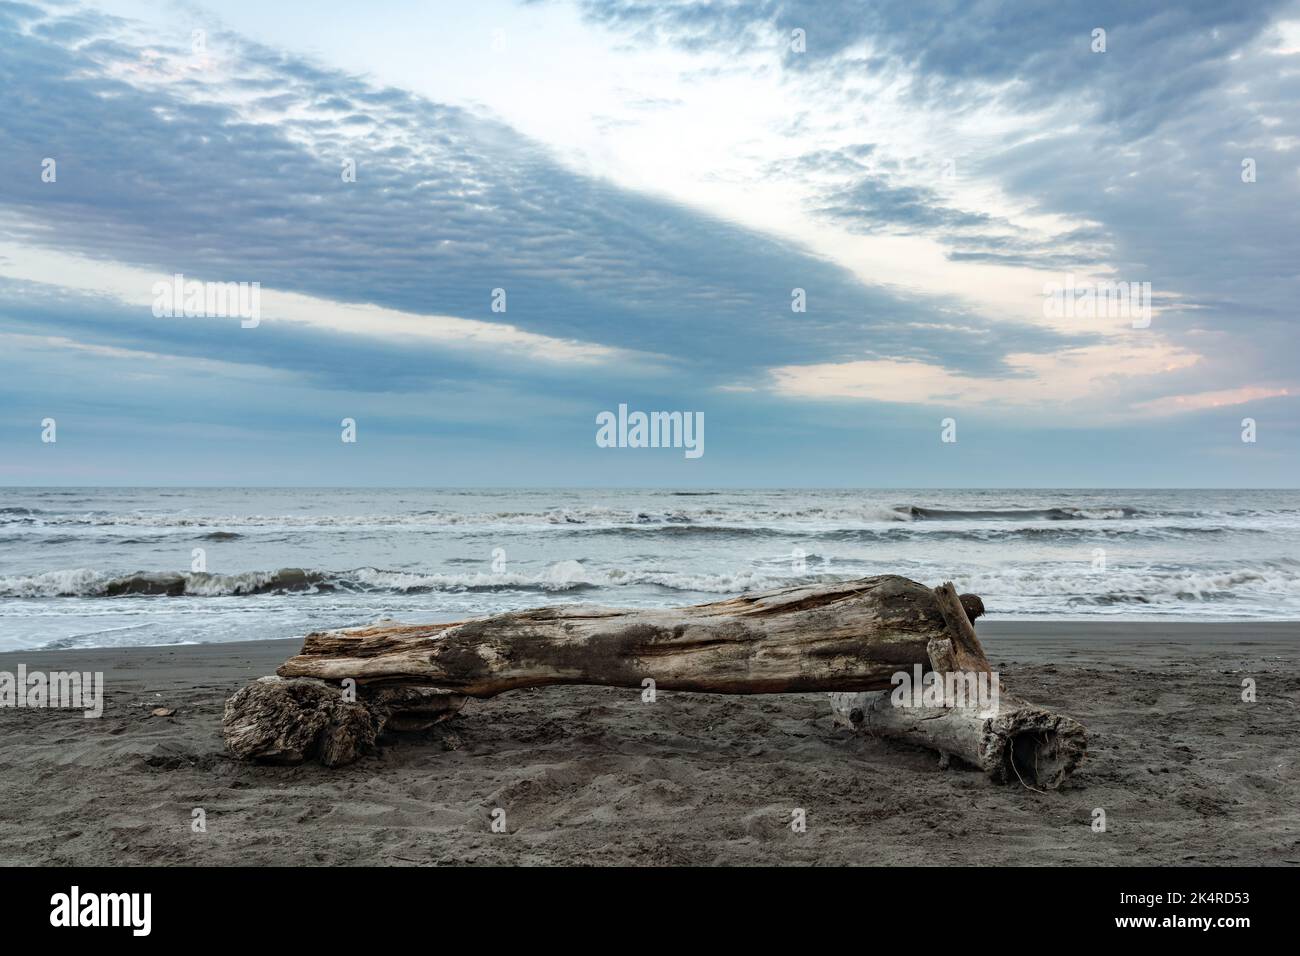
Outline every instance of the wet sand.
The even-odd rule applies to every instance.
[[[268,673],[300,646],[296,641],[0,654],[0,669],[104,671],[105,714],[89,721],[73,711],[0,708],[0,864],[224,865],[473,864],[1007,864],[1300,865],[1300,624],[980,623],[978,629],[1006,690],[1081,720],[1090,732],[1089,756],[1067,789],[1042,795],[959,769],[941,770],[935,754],[834,728],[825,695],[722,696],[661,692],[654,704],[641,703],[639,690],[547,687],[469,703],[459,716],[425,734],[391,739],[378,754],[345,768],[255,766],[234,761],[224,751],[219,725],[225,698],[246,681]],[[1257,681],[1257,703],[1240,700],[1244,677]],[[193,809],[205,810],[207,833],[192,832]],[[806,833],[789,827],[795,807],[806,811]],[[491,832],[495,808],[504,809],[507,833]],[[1106,832],[1091,829],[1095,807],[1106,811]],[[170,718],[149,716],[159,706],[176,710]]]

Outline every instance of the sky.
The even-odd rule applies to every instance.
[[[225,485],[1091,487],[1295,487],[1300,459],[1300,2],[720,2],[287,2],[0,4],[0,485]],[[703,414],[705,453],[598,445],[597,416],[619,408]],[[178,274],[193,283],[258,283],[260,315],[157,315],[158,284]],[[1050,308],[1053,289],[1130,284],[1136,298],[1090,313]]]

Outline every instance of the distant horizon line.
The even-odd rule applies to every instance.
[[[472,491],[818,491],[1300,491],[1300,486],[1271,486],[1231,485],[1212,486],[1150,485],[1017,485],[656,485],[353,485],[294,483],[263,485],[220,484],[108,484],[96,485],[76,484],[12,485],[0,483],[0,491],[81,490],[288,490],[292,489],[365,490]]]

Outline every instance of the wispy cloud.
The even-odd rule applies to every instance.
[[[585,81],[604,95],[550,105],[555,114],[591,113],[526,135],[488,109],[445,101],[361,75],[215,25],[196,51],[187,32],[68,5],[0,4],[0,329],[43,377],[16,374],[7,396],[25,416],[54,401],[99,408],[124,367],[137,385],[116,397],[115,427],[164,428],[157,409],[183,408],[218,429],[220,378],[252,382],[278,433],[304,428],[314,406],[356,405],[389,422],[424,420],[477,443],[582,441],[590,414],[631,389],[664,405],[725,408],[737,448],[775,429],[802,432],[801,447],[833,448],[848,420],[886,429],[945,404],[1001,420],[1007,428],[1179,422],[1247,402],[1295,403],[1300,189],[1300,67],[1296,3],[1155,5],[1112,2],[1080,8],[959,3],[920,19],[905,2],[592,3],[577,3],[586,42],[610,55]],[[147,308],[153,281],[178,272],[199,280],[261,282],[266,322],[253,331],[222,321],[156,320]],[[1156,296],[1155,322],[1055,320],[1042,314],[1041,288],[1067,271],[1084,280],[1150,281]],[[416,414],[411,398],[433,392],[458,398]],[[624,76],[602,73],[622,52],[638,64]],[[183,392],[203,361],[204,401]],[[529,16],[569,16],[566,5],[541,5]],[[40,178],[44,158],[57,160],[57,183]],[[1106,53],[1092,52],[1092,30],[1106,29]],[[586,126],[598,140],[566,141],[570,129]],[[791,310],[794,289],[806,294],[807,312]],[[1259,176],[1242,182],[1247,157]]]

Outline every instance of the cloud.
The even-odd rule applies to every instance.
[[[1170,349],[1154,341],[1124,346],[1111,345],[1060,351],[1050,356],[1014,355],[1007,357],[1013,374],[995,378],[976,378],[922,362],[885,360],[782,367],[773,370],[775,386],[779,393],[805,399],[863,399],[957,409],[1018,409],[1037,418],[1061,418],[1068,414],[1073,421],[1095,423],[1131,420],[1137,415],[1164,414],[1211,406],[1167,401],[1115,402],[1132,393],[1135,382],[1150,387],[1149,379],[1192,368],[1200,361],[1195,354]],[[1286,394],[1285,390],[1254,389],[1239,393],[1238,402]]]
[[[712,4],[684,1],[652,4],[636,0],[585,0],[581,7],[593,22],[626,31],[640,43],[679,44],[687,49],[775,53],[788,71],[827,71],[841,80],[848,71],[902,71],[916,100],[981,100],[1012,95],[1021,108],[1034,108],[1064,95],[1085,95],[1085,104],[1097,106],[1101,119],[1140,126],[1158,125],[1200,93],[1224,82],[1231,56],[1272,24],[1289,3],[1277,0],[1243,6],[1209,2],[1178,4],[1110,0],[1082,5],[1010,5],[991,0],[949,0],[928,6],[923,17],[908,0],[894,0],[865,4],[852,0],[765,0]],[[1107,54],[1091,52],[1093,29],[1107,30]],[[806,30],[806,52],[792,52],[789,33],[795,28]]]
[[[499,362],[524,356],[530,361],[580,365],[617,362],[626,370],[656,361],[655,357],[572,340],[557,339],[521,330],[505,322],[490,322],[443,315],[407,313],[369,304],[342,303],[300,294],[258,288],[258,326],[289,325],[306,334],[345,334],[462,355],[468,360]],[[47,249],[34,256],[19,247],[0,244],[0,291],[5,279],[13,280],[14,293],[29,301],[35,298],[56,298],[72,293],[86,293],[98,303],[95,309],[153,315],[158,289],[169,290],[177,284],[176,276],[96,261]],[[160,322],[154,321],[151,334],[157,336]],[[171,321],[201,321],[181,316]],[[231,328],[239,320],[232,314]]]
[[[0,256],[0,331],[19,365],[2,391],[18,422],[58,403],[112,431],[173,436],[188,421],[226,439],[275,434],[285,456],[313,446],[305,436],[361,407],[369,434],[439,434],[439,455],[583,448],[593,412],[626,399],[643,407],[709,408],[713,447],[757,467],[787,468],[790,447],[836,469],[841,444],[888,436],[947,402],[996,419],[1004,430],[1056,422],[1140,431],[1151,421],[1199,423],[1229,403],[1291,409],[1295,393],[1300,129],[1295,4],[1105,4],[1075,9],[954,3],[922,18],[907,3],[583,3],[589,28],[662,56],[664,91],[633,83],[600,102],[605,130],[691,117],[678,151],[710,146],[708,117],[736,90],[771,94],[756,129],[737,122],[740,148],[698,174],[698,186],[736,189],[759,213],[732,216],[702,188],[681,202],[654,187],[637,190],[583,170],[562,145],[531,139],[477,107],[440,102],[215,28],[198,54],[188,36],[78,8],[0,4]],[[1160,308],[1150,330],[1041,318],[1039,285],[1068,271],[1093,280],[1150,281]],[[269,317],[256,331],[228,322],[157,321],[145,307],[152,279],[178,272],[200,280],[261,282]],[[754,228],[780,202],[799,213],[775,227]],[[1093,27],[1108,29],[1107,53],[1088,50]],[[789,50],[793,27],[807,29],[807,54]],[[58,160],[57,183],[41,182],[43,158]],[[791,312],[793,289],[806,290],[808,312]],[[496,288],[508,293],[507,312],[490,309]],[[1257,181],[1241,181],[1244,158],[1256,161]],[[356,183],[340,176],[345,160],[356,160]]]
[[[321,67],[220,31],[209,34],[204,55],[115,23],[103,37],[71,47],[29,31],[9,30],[0,69],[13,97],[41,109],[5,111],[0,130],[12,147],[0,162],[0,226],[11,241],[115,260],[133,267],[218,281],[259,281],[267,288],[343,303],[368,304],[404,313],[506,322],[524,332],[623,350],[666,353],[710,376],[758,370],[778,362],[866,352],[937,354],[976,373],[999,368],[1007,335],[1022,349],[1050,349],[1064,341],[1058,333],[1025,327],[994,335],[924,340],[907,324],[933,310],[935,303],[866,287],[843,269],[779,239],[573,172],[540,146],[500,123]],[[788,308],[794,287],[805,288],[816,305],[812,319],[796,320]],[[45,184],[33,172],[44,155],[58,160],[58,182]],[[503,317],[488,310],[494,288],[508,292],[508,311]],[[342,181],[343,161],[356,160],[356,183]],[[94,126],[78,122],[86,114],[102,117]]]
[[[1244,387],[1239,389],[1222,390],[1185,395],[1177,395],[1167,396],[1139,404],[1137,408],[1159,414],[1169,414],[1197,410],[1222,408],[1256,402],[1272,398],[1287,397],[1293,393],[1288,388]]]
[[[842,1],[647,4],[625,0],[588,0],[581,5],[589,20],[641,44],[686,47],[706,62],[729,57],[740,68],[767,63],[778,69],[793,101],[809,104],[789,123],[788,136],[807,144],[805,151],[768,167],[804,193],[808,213],[854,234],[927,238],[954,267],[989,267],[990,281],[1025,282],[1018,271],[1079,272],[1097,280],[1148,281],[1164,307],[1151,332],[1169,349],[1200,354],[1197,372],[1208,391],[1244,389],[1258,380],[1297,382],[1300,339],[1293,333],[1300,240],[1295,210],[1300,209],[1300,58],[1295,41],[1300,4],[1287,0],[1248,5],[1109,2],[1084,5],[1011,5],[989,2],[943,4],[922,18],[906,0],[867,4]],[[790,30],[806,30],[806,52],[791,49]],[[1093,29],[1106,30],[1106,52],[1092,52]],[[1247,159],[1261,172],[1250,184],[1241,179]]]

